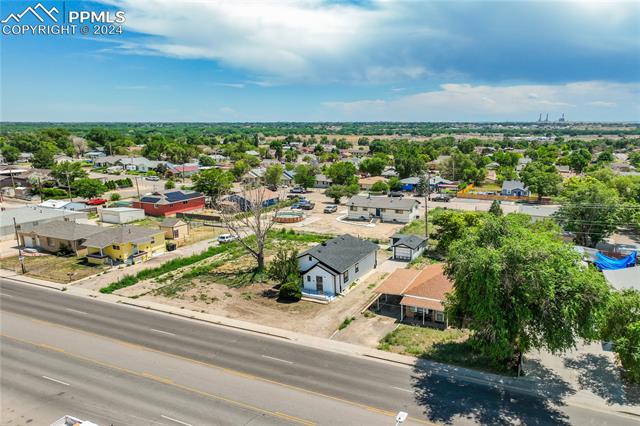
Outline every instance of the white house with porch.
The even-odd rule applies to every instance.
[[[327,300],[331,300],[348,288],[355,281],[377,267],[377,254],[378,246],[374,243],[345,234],[322,243],[298,255],[298,265],[302,276],[303,284],[302,292],[304,296]]]

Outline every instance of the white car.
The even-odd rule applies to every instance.
[[[236,237],[230,234],[220,234],[217,239],[219,243],[223,244],[225,243],[229,243],[235,240],[237,238]]]
[[[144,178],[146,179],[144,180],[151,181],[158,181],[161,179],[157,176],[148,176]]]

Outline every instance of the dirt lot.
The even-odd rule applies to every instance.
[[[25,256],[25,267],[27,271],[27,275],[32,277],[60,283],[66,283],[97,274],[107,269],[105,265],[90,265],[85,263],[82,259],[74,256],[66,257],[44,254],[39,254]],[[20,272],[20,264],[17,256],[0,259],[0,268]]]
[[[404,225],[400,224],[378,223],[374,225],[364,222],[353,221],[345,222],[338,221],[339,217],[346,215],[348,209],[344,204],[339,205],[336,213],[328,214],[322,213],[326,205],[334,204],[332,199],[327,198],[323,193],[325,189],[312,189],[303,196],[315,203],[314,209],[309,211],[303,211],[306,216],[305,220],[299,223],[276,225],[279,227],[288,228],[303,232],[307,232],[336,235],[349,234],[360,237],[365,238],[385,240],[398,231]],[[342,198],[343,203],[346,202],[347,198]]]
[[[278,301],[276,284],[263,274],[257,275],[253,272],[255,261],[240,249],[229,251],[196,264],[155,279],[141,282],[131,287],[119,290],[115,293],[125,296],[140,298],[179,307],[253,322],[303,333],[324,337],[332,336],[344,319],[354,316],[360,319],[350,326],[362,328],[363,339],[373,346],[377,345],[378,340],[390,330],[386,327],[382,328],[376,327],[376,321],[361,317],[360,312],[373,295],[373,289],[389,274],[384,270],[376,269],[364,277],[344,295],[327,304],[308,301],[289,303]],[[268,251],[267,264],[274,253],[276,246],[280,241],[271,241]],[[300,251],[315,243],[294,242]],[[381,252],[380,260],[385,259],[386,252]]]

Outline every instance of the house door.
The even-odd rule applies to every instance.
[[[323,277],[321,276],[316,276],[316,291],[321,294],[323,293]]]
[[[381,215],[381,210],[380,208],[376,208],[376,217],[380,217]]]

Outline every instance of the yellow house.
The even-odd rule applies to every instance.
[[[87,260],[91,263],[107,263],[111,264],[126,263],[137,263],[145,261],[155,255],[166,252],[164,232],[161,230],[144,228],[133,226],[120,226],[106,229],[100,233],[90,236],[83,244],[87,249]]]

